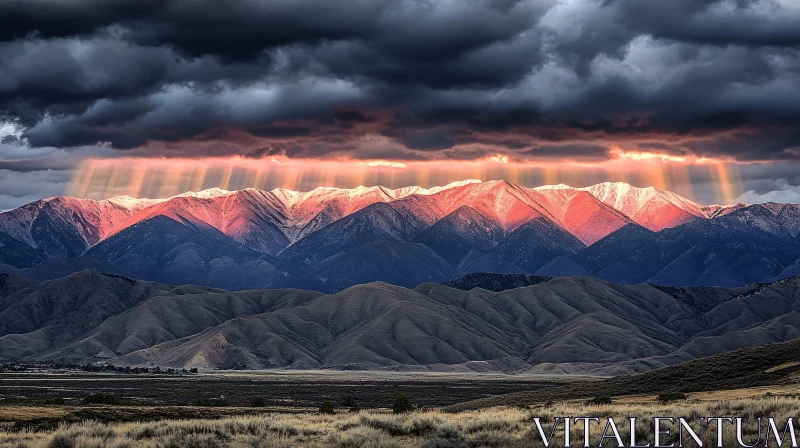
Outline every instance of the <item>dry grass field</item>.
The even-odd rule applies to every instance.
[[[744,441],[751,445],[758,437],[756,417],[773,417],[782,428],[787,418],[800,416],[799,354],[800,340],[764,347],[740,350],[639,374],[605,379],[488,375],[284,372],[228,373],[171,378],[104,375],[3,375],[0,379],[0,447],[45,448],[156,447],[162,448],[281,447],[334,447],[348,448],[419,447],[423,448],[534,447],[543,445],[531,418],[540,417],[545,425],[552,425],[555,416],[598,416],[602,420],[593,426],[590,446],[597,446],[608,417],[616,419],[623,440],[629,440],[628,416],[638,416],[637,443],[653,442],[653,416],[680,418],[696,423],[700,417],[744,417]],[[408,394],[417,406],[413,412],[394,414],[389,408],[396,393]],[[116,393],[113,404],[86,403],[87,394]],[[724,426],[725,447],[737,446],[733,424]],[[572,426],[571,446],[582,446],[582,424]],[[326,399],[337,409],[335,415],[315,412]],[[600,395],[611,396],[611,404],[589,404],[588,399]],[[346,397],[356,399],[361,412],[348,412]],[[705,446],[714,446],[715,427],[708,429]],[[657,399],[659,393],[672,393],[675,400],[665,404]],[[563,434],[558,431],[551,446],[563,446]],[[678,436],[674,426],[672,436],[661,443],[668,445]],[[605,446],[617,446],[606,439]]]
[[[590,416],[614,417],[617,422],[624,422],[627,417],[633,415],[640,418],[641,440],[651,438],[652,418],[656,416],[684,417],[691,420],[703,416],[741,416],[746,418],[745,439],[749,444],[756,440],[757,432],[754,419],[759,416],[769,416],[782,421],[791,416],[797,418],[800,413],[800,399],[793,396],[766,396],[716,400],[690,395],[686,400],[664,404],[654,401],[653,397],[621,397],[615,404],[595,406],[579,402],[563,402],[528,408],[505,407],[455,413],[449,413],[433,410],[394,414],[387,410],[374,410],[355,413],[340,411],[333,415],[314,413],[271,413],[255,416],[237,416],[211,419],[164,420],[150,422],[100,423],[93,421],[65,424],[51,431],[8,431],[0,433],[0,447],[24,448],[178,447],[201,448],[236,447],[339,447],[346,448],[419,447],[427,448],[486,447],[527,447],[542,446],[531,417],[537,416],[550,425],[554,416]],[[725,446],[734,446],[735,434],[732,426],[725,426]],[[594,425],[592,446],[596,446],[606,421],[601,420],[599,427]],[[577,424],[573,429],[572,444],[580,446],[582,430]],[[563,437],[556,435],[555,446],[563,446]],[[620,431],[625,439],[627,428],[620,426]],[[707,441],[711,441],[714,431],[709,431]]]

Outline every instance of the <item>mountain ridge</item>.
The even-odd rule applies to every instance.
[[[475,271],[555,276],[585,275],[620,283],[651,282],[668,285],[704,285],[735,286],[757,281],[776,280],[800,271],[800,206],[789,204],[703,206],[667,191],[609,182],[579,189],[561,185],[527,188],[505,181],[467,180],[429,189],[369,187],[346,189],[320,187],[309,192],[248,189],[233,191],[214,189],[186,193],[162,200],[119,197],[99,201],[61,197],[41,200],[0,215],[0,270],[47,280],[88,267],[137,278],[175,283],[196,283],[233,289],[302,286],[332,293],[354,284],[378,280],[412,288],[420,281],[446,281]],[[145,240],[154,242],[148,250],[141,248]],[[159,241],[160,231],[169,237]]]
[[[84,271],[56,280],[37,282],[10,275],[0,277],[0,359],[30,362],[105,362],[117,365],[198,368],[237,368],[326,369],[355,368],[381,370],[480,371],[613,374],[638,372],[720,352],[800,337],[800,277],[737,288],[699,287],[663,287],[647,284],[625,286],[586,277],[549,278],[475,274],[457,281],[463,288],[425,282],[413,290],[380,282],[352,286],[332,295],[296,289],[264,289],[233,291],[189,285],[177,286]],[[31,307],[51,311],[47,314],[24,315]]]

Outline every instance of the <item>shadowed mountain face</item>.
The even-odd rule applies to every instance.
[[[763,205],[755,205],[716,219],[694,222],[655,233],[631,227],[624,228],[583,251],[573,258],[578,264],[587,268],[599,278],[620,283],[635,283],[647,281],[667,285],[704,285],[737,286],[773,278],[780,275],[782,271],[796,262],[800,253],[799,241],[787,228],[793,225],[793,221],[783,221],[763,212]]]
[[[730,289],[713,287],[658,287],[651,285],[622,286],[590,278],[554,278],[514,275],[475,274],[445,285],[425,282],[413,290],[378,282],[354,286],[333,295],[294,289],[273,289],[236,292],[197,286],[173,286],[84,271],[60,279],[38,282],[11,275],[0,276],[0,360],[53,361],[78,363],[104,361],[120,365],[154,365],[192,368],[277,368],[310,369],[326,368],[401,369],[445,371],[569,372],[618,373],[642,371],[720,352],[800,337],[800,278]]]
[[[623,284],[742,286],[757,281],[770,281],[800,274],[800,206],[788,204],[701,206],[670,192],[618,183],[606,183],[579,189],[562,185],[526,188],[503,181],[482,182],[467,181],[430,189],[415,187],[393,190],[377,187],[351,189],[321,188],[304,193],[281,189],[266,191],[251,189],[233,192],[215,189],[160,200],[115,198],[99,201],[60,197],[38,201],[0,215],[0,272],[15,273],[44,281],[89,268],[150,281],[199,284],[235,290],[272,287],[298,287],[332,293],[360,283],[379,281],[412,288],[425,281],[442,282],[475,272],[552,276],[588,276]]]
[[[524,287],[546,282],[552,279],[551,277],[538,276],[519,274],[474,273],[443,283],[443,285],[449,287],[468,291],[477,288],[497,292]]]

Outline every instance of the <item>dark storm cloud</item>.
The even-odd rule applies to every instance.
[[[545,156],[592,160],[605,155],[610,141],[666,152],[754,160],[799,159],[797,125],[800,115],[800,8],[795,0],[546,0],[328,0],[259,1],[163,0],[30,0],[0,3],[0,115],[22,127],[18,140],[33,147],[105,145],[119,149],[173,147],[202,156],[209,148],[248,155],[273,153],[294,156],[349,155],[358,159],[374,152],[399,159],[479,157],[497,148],[520,158]]]
[[[63,193],[69,181],[69,173],[65,171],[47,170],[24,172],[9,170],[0,167],[0,212],[12,209],[41,198],[55,196]]]
[[[245,64],[222,64],[212,58],[188,59],[178,57],[170,49],[138,46],[116,39],[104,37],[81,40],[62,39],[46,40],[19,40],[0,45],[0,103],[6,113],[27,124],[40,120],[45,113],[75,115],[83,114],[92,107],[104,109],[108,121],[119,121],[147,112],[147,96],[157,92],[170,85],[191,85],[198,91],[212,89],[221,79],[234,86],[249,81],[267,71],[260,60]]]
[[[247,59],[259,54],[266,48],[299,43],[317,43],[322,41],[363,40],[408,59],[435,59],[444,58],[515,36],[529,26],[532,12],[537,10],[524,2],[512,0],[495,0],[459,2],[438,2],[379,0],[309,0],[277,1],[243,0],[221,3],[214,0],[81,0],[66,2],[54,2],[50,0],[30,0],[23,2],[5,2],[0,5],[0,38],[7,40],[37,35],[47,38],[76,36],[93,34],[114,26],[120,27],[128,39],[142,45],[155,46],[169,45],[190,56],[213,54],[228,59]]]
[[[794,128],[781,128],[769,127],[755,131],[748,131],[734,132],[714,138],[687,142],[685,146],[688,150],[698,155],[711,157],[730,156],[744,161],[800,159],[800,127],[795,126]]]
[[[362,112],[357,110],[334,110],[333,115],[334,119],[338,122],[342,122],[346,123],[353,122],[370,122],[374,119]]]
[[[399,140],[407,147],[411,149],[424,150],[438,150],[450,148],[454,145],[454,141],[446,132],[436,131],[422,131],[413,130],[402,133]]]
[[[635,0],[620,0],[615,2],[624,17],[630,19],[628,23],[639,24],[631,29],[661,37],[701,44],[767,46],[783,46],[792,47],[797,45],[800,35],[796,20],[796,14],[785,14],[783,7],[794,5],[793,0],[776,1],[738,0],[722,2],[710,0],[676,0],[669,2],[642,2]]]
[[[13,135],[7,135],[0,138],[0,144],[13,145],[19,145],[21,142],[19,138],[17,136]]]

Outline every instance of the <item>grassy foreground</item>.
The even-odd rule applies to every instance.
[[[231,417],[213,420],[164,420],[153,422],[105,424],[90,421],[64,425],[53,431],[0,432],[0,447],[90,448],[111,447],[180,447],[203,448],[232,447],[339,447],[344,448],[421,447],[425,448],[474,447],[529,447],[542,445],[530,417],[537,416],[551,424],[553,416],[612,416],[619,423],[629,416],[639,416],[642,429],[652,428],[652,416],[695,418],[703,416],[741,416],[746,418],[745,439],[751,443],[757,438],[755,417],[770,416],[784,422],[787,417],[797,418],[800,410],[800,399],[791,397],[768,397],[713,401],[699,401],[690,396],[688,400],[667,404],[648,402],[592,406],[581,403],[559,403],[527,409],[506,407],[456,413],[445,413],[438,411],[419,411],[405,414],[371,411],[325,415],[313,413]],[[729,425],[725,432],[725,446],[736,446],[734,429]],[[601,425],[592,431],[593,447],[599,440],[605,421],[601,421]],[[580,445],[582,428],[573,427],[573,445]],[[563,438],[557,435],[554,446],[563,446]],[[623,438],[627,438],[627,428],[620,428]],[[650,431],[643,431],[642,440],[648,437]],[[713,434],[708,435],[709,444]]]

